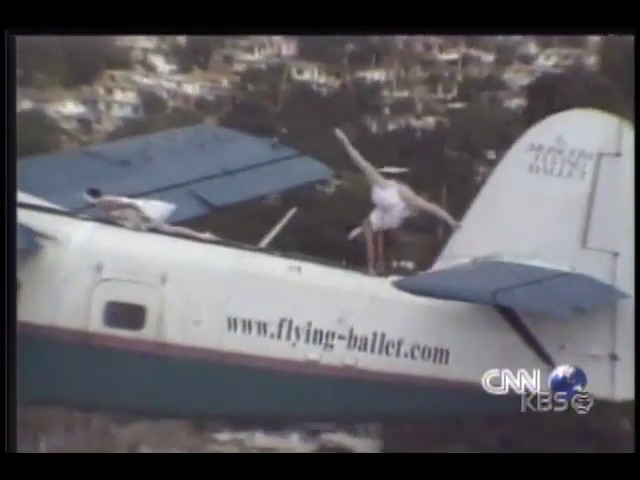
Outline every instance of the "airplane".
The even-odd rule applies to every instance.
[[[193,418],[268,418],[360,421],[450,415],[514,414],[520,409],[520,400],[510,395],[490,395],[481,388],[481,375],[492,368],[537,369],[547,373],[560,364],[580,366],[588,375],[588,390],[599,400],[619,402],[634,399],[634,128],[629,122],[599,110],[573,109],[549,116],[525,132],[509,149],[488,178],[432,268],[405,276],[377,277],[360,270],[226,240],[208,242],[161,233],[136,231],[60,207],[21,191],[18,198],[18,242],[17,405],[63,405],[74,408]]]

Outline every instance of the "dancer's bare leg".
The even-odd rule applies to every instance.
[[[368,267],[368,272],[371,274],[375,274],[376,258],[375,237],[375,233],[370,222],[368,218],[362,223],[362,231],[365,238]]]
[[[373,166],[355,149],[346,136],[340,129],[335,129],[335,135],[341,142],[352,160],[363,173],[366,177],[371,186],[386,186],[390,181],[380,174],[377,169]]]
[[[208,232],[199,232],[183,227],[163,224],[156,226],[157,229],[166,233],[175,234],[179,234],[188,236],[202,240],[213,240],[219,238],[214,235]]]
[[[385,249],[386,237],[387,232],[385,231],[374,232],[374,240],[375,256],[377,261],[375,268],[377,274],[382,275],[386,273]]]

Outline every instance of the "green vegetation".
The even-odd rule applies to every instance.
[[[189,126],[201,123],[205,120],[205,116],[197,111],[180,108],[174,108],[165,113],[153,114],[140,119],[130,120],[118,127],[107,135],[106,141],[110,141],[127,137],[148,134],[164,130]]]
[[[155,116],[163,114],[167,111],[168,107],[168,103],[162,96],[155,92],[151,90],[141,90],[139,93],[144,113],[148,116]]]
[[[179,71],[186,73],[191,71],[195,68],[206,70],[208,67],[211,55],[214,50],[224,46],[224,37],[216,36],[188,36],[185,46],[175,45],[172,49],[171,54],[177,59]]]
[[[113,37],[101,36],[24,36],[18,38],[16,52],[17,80],[18,86],[34,88],[63,87],[73,87],[90,84],[106,69],[127,69],[132,67],[129,53],[115,44]]]
[[[18,113],[16,119],[17,123],[16,127],[17,131],[17,156],[18,158],[50,152],[58,150],[62,147],[62,138],[65,132],[55,121],[44,112],[37,110],[30,110]]]
[[[527,92],[528,103],[523,115],[528,125],[532,125],[549,115],[572,108],[583,107],[601,109],[631,119],[631,104],[626,101],[616,83],[602,74],[585,71],[581,69],[574,69],[566,72],[542,75],[528,85]]]

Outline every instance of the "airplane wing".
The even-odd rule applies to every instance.
[[[16,245],[16,253],[17,255],[16,262],[18,273],[18,277],[20,277],[22,268],[27,260],[39,254],[45,246],[42,240],[55,240],[55,238],[41,232],[37,231],[26,225],[18,222],[17,226]]]
[[[19,255],[28,256],[38,252],[42,246],[38,238],[38,234],[32,229],[25,225],[18,223],[17,228],[17,251]]]
[[[628,294],[589,275],[556,268],[515,261],[495,259],[480,259],[465,262],[459,265],[421,273],[411,276],[398,279],[393,282],[395,287],[408,293],[421,296],[498,307],[505,307],[518,311],[561,317],[585,313],[628,297]]]
[[[81,193],[90,185],[115,194],[141,198],[153,198],[176,204],[178,208],[171,218],[172,222],[184,221],[207,214],[216,209],[330,179],[333,173],[327,166],[279,143],[275,140],[250,136],[231,130],[205,124],[196,126],[164,131],[88,147],[23,158],[18,161],[18,188],[69,210],[80,211],[87,207]]]

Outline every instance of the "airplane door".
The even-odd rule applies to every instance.
[[[89,331],[136,338],[157,339],[160,334],[162,315],[162,295],[158,287],[140,282],[119,280],[104,280],[97,284],[92,296]]]

